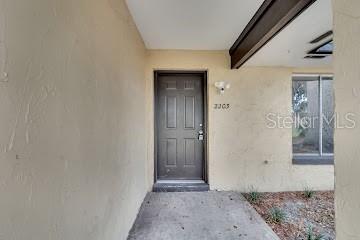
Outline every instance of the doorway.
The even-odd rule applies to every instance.
[[[207,73],[202,71],[155,71],[155,81],[154,85],[155,91],[155,182],[195,183],[202,182],[206,182],[206,151],[207,141],[206,134],[207,130],[206,115],[206,99]]]

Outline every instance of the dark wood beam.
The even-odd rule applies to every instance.
[[[246,61],[282,30],[286,26],[306,9],[317,0],[265,0],[264,2],[250,21],[233,45],[229,51],[231,58],[231,68],[233,69],[238,68],[243,65]]]
[[[310,44],[315,44],[332,35],[333,35],[333,31],[331,30],[327,32],[318,37],[310,42]]]

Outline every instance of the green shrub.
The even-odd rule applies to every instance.
[[[254,203],[260,202],[259,201],[261,198],[261,193],[258,192],[255,188],[251,187],[247,195],[247,200],[248,198],[249,202]]]
[[[315,191],[313,191],[313,190],[309,188],[305,188],[304,193],[303,194],[305,198],[309,199],[313,197],[315,193]]]
[[[312,227],[309,227],[309,228],[306,235],[306,240],[323,240],[324,238],[324,236],[320,234],[315,234],[313,231]]]
[[[281,223],[285,220],[286,216],[285,212],[281,209],[277,207],[274,207],[269,210],[269,220],[274,223]]]

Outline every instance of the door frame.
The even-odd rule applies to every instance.
[[[158,126],[157,125],[157,117],[158,105],[157,103],[158,97],[157,93],[158,79],[161,74],[177,75],[178,74],[201,74],[203,78],[203,110],[204,128],[205,134],[203,152],[204,159],[203,160],[203,181],[208,184],[208,83],[207,85],[208,79],[208,70],[154,70],[154,83],[153,87],[154,97],[153,101],[154,105],[153,110],[154,108],[154,118],[153,116],[154,122],[154,183],[158,182],[157,181],[157,165],[158,161],[157,156],[157,130]]]

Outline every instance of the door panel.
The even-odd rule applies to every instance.
[[[195,127],[195,97],[193,96],[185,96],[184,102],[185,102],[185,123],[185,129],[194,129]]]
[[[194,139],[185,139],[184,143],[185,149],[184,148],[185,154],[185,166],[194,166],[196,161],[194,160],[196,159],[195,148],[196,140]]]
[[[157,75],[156,86],[156,122],[157,128],[156,139],[157,175],[157,179],[162,180],[198,179],[201,180],[204,178],[204,140],[199,140],[199,131],[204,131],[204,78],[203,74],[197,73],[162,73]]]
[[[166,119],[166,128],[171,128],[176,129],[177,125],[177,101],[176,96],[165,96],[165,103],[166,111],[165,109]]]

